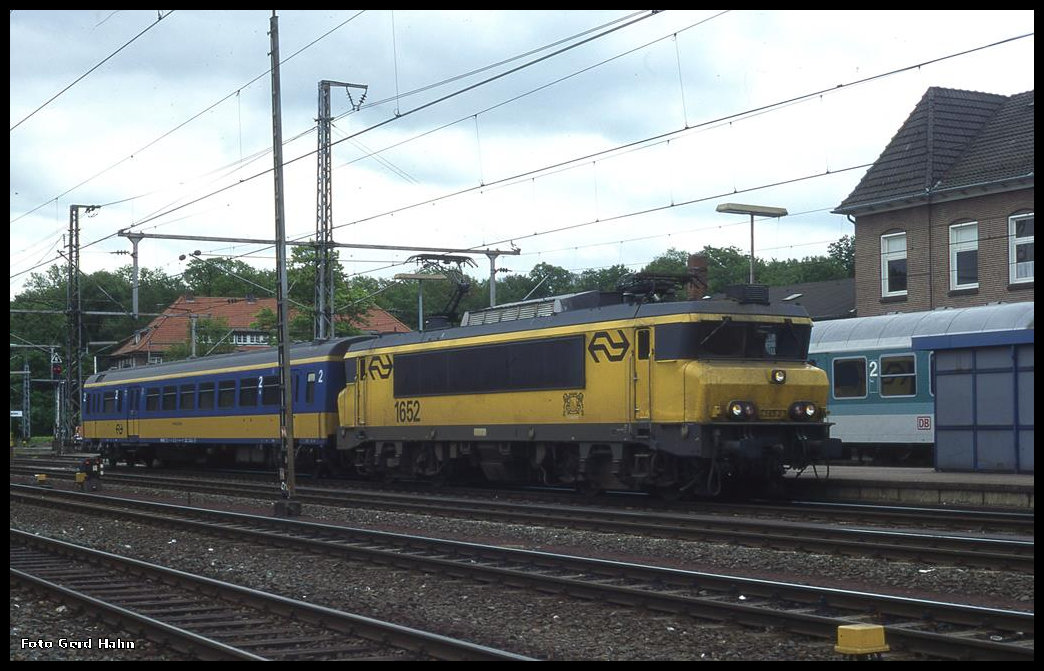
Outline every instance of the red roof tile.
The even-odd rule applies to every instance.
[[[232,330],[250,331],[250,324],[256,321],[258,313],[267,308],[274,312],[278,309],[276,298],[187,297],[181,296],[146,327],[114,352],[113,357],[125,356],[137,352],[163,352],[175,344],[189,342],[190,315],[211,319],[223,319]],[[352,322],[360,330],[373,333],[408,332],[408,327],[383,309],[374,306],[367,313],[361,323]],[[255,349],[256,347],[245,346],[240,349]]]

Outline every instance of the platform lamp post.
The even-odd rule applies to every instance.
[[[424,329],[423,310],[423,281],[444,280],[448,278],[445,274],[431,273],[401,273],[394,275],[394,279],[399,280],[417,280],[418,284],[418,331],[422,333]]]
[[[757,216],[778,218],[789,214],[785,208],[751,205],[732,203],[725,203],[717,206],[716,211],[721,213],[740,214],[746,214],[750,216],[750,233],[751,237],[750,252],[750,260],[749,283],[754,285],[754,217]]]

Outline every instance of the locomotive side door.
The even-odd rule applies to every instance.
[[[357,366],[354,389],[355,397],[353,420],[354,426],[364,426],[366,423],[366,410],[365,406],[366,396],[366,382],[367,378],[365,365],[366,357],[360,356],[352,362]]]
[[[651,328],[638,328],[635,333],[636,345],[634,349],[632,377],[633,381],[633,419],[637,421],[649,421],[651,416],[651,386],[650,382],[652,341]]]

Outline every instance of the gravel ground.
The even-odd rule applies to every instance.
[[[475,642],[546,660],[636,661],[683,660],[731,661],[840,660],[831,640],[807,639],[769,629],[736,628],[680,616],[660,614],[490,586],[316,556],[308,559],[289,551],[259,548],[240,541],[225,541],[204,535],[158,529],[127,520],[95,519],[50,509],[11,503],[11,526],[323,605]],[[753,549],[722,544],[697,543],[391,513],[305,506],[301,519],[470,540],[676,566],[683,568],[947,600],[959,595],[972,604],[1032,611],[1035,582],[1032,575]],[[11,660],[184,660],[184,655],[120,632],[106,630],[85,613],[79,613],[13,586],[10,601]],[[193,495],[194,505],[271,514],[272,502]],[[60,647],[60,640],[96,640],[100,639],[133,641],[135,649],[77,650]],[[23,639],[53,644],[50,648],[24,646]],[[131,496],[131,491],[107,486],[106,493]],[[909,659],[899,653],[885,653],[885,660]]]

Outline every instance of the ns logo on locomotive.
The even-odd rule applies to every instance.
[[[727,299],[657,302],[650,293],[594,291],[504,305],[465,314],[459,326],[420,332],[353,337],[295,345],[291,350],[292,405],[298,462],[304,468],[368,478],[574,487],[585,491],[624,490],[651,492],[670,497],[762,494],[790,471],[838,456],[841,442],[829,436],[826,373],[807,362],[812,321],[801,306],[769,304],[764,286],[737,287]],[[84,383],[84,440],[109,460],[275,465],[279,446],[279,377],[275,349],[111,371],[94,375]]]

